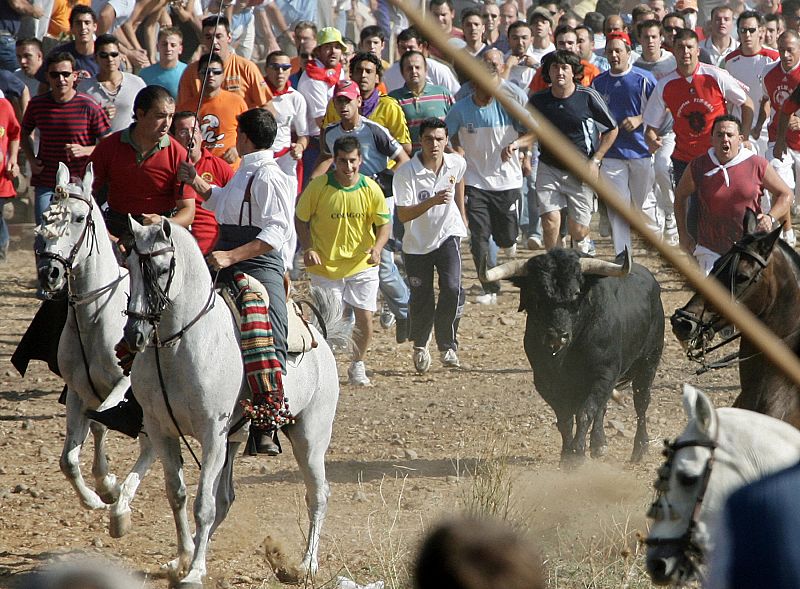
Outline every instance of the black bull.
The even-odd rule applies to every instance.
[[[658,282],[645,267],[631,263],[629,254],[622,265],[579,256],[574,250],[557,249],[548,253],[494,268],[486,272],[487,279],[509,278],[520,290],[520,310],[528,312],[523,346],[533,371],[535,388],[556,413],[558,429],[562,437],[562,461],[585,456],[587,434],[591,427],[591,453],[593,457],[602,456],[608,450],[603,424],[607,403],[615,388],[631,384],[637,418],[637,426],[631,460],[640,461],[647,449],[646,411],[650,400],[650,390],[664,346],[664,314]]]

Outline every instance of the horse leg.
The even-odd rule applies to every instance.
[[[130,503],[134,497],[140,483],[156,458],[156,454],[148,436],[144,433],[139,436],[140,451],[139,456],[133,468],[120,487],[118,499],[110,508],[109,535],[114,538],[120,538],[129,532],[132,526]]]
[[[175,579],[182,578],[182,572],[188,569],[194,550],[194,545],[186,511],[187,493],[183,475],[180,445],[179,440],[151,434],[151,441],[162,463],[164,473],[166,494],[173,513],[178,537],[178,557],[166,565],[168,574]]]
[[[219,443],[218,438],[219,432],[214,431],[206,436],[203,445],[203,453],[201,471],[194,506],[195,528],[194,553],[190,569],[177,585],[178,589],[203,589],[202,581],[206,574],[206,555],[211,531],[216,519],[216,497],[226,457],[227,443]]]
[[[109,473],[109,468],[107,456],[105,449],[105,442],[108,431],[102,424],[89,420],[89,428],[93,436],[94,442],[94,448],[92,472],[95,482],[95,489],[102,501],[107,504],[111,504],[115,502],[119,494],[119,487],[117,484],[115,475]]]
[[[216,495],[216,511],[215,520],[211,530],[212,536],[227,515],[229,510],[235,499],[235,494],[233,478],[233,467],[234,461],[242,442],[228,442],[226,458],[220,478],[218,489]]]
[[[66,403],[66,437],[60,460],[60,468],[62,472],[76,491],[83,506],[88,509],[106,509],[106,503],[91,489],[87,486],[80,469],[80,453],[89,431],[89,420],[85,417],[83,404],[72,389],[68,389]]]
[[[315,428],[314,420],[303,414],[304,421],[283,429],[292,442],[293,453],[304,480],[306,491],[305,495],[309,518],[309,527],[306,551],[300,566],[302,571],[314,575],[318,569],[318,553],[320,537],[327,510],[330,488],[326,479],[325,458],[331,436],[331,424],[327,424],[326,429],[319,425]]]

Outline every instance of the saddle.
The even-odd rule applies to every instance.
[[[287,283],[287,351],[291,354],[301,354],[316,348],[318,344],[300,307],[289,295],[289,289]],[[235,296],[228,288],[223,288],[221,293],[229,309],[236,320],[237,325],[241,326],[241,316]],[[267,306],[269,305],[269,296],[267,291],[261,283],[247,274],[250,289],[258,293]]]

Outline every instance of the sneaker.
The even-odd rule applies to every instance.
[[[449,349],[441,352],[441,361],[444,366],[448,368],[460,368],[460,362],[458,357],[456,351],[452,349]]]
[[[527,243],[527,248],[530,250],[539,250],[544,249],[543,240],[538,236],[533,235],[528,238]]]
[[[781,237],[786,243],[792,247],[795,247],[796,243],[796,238],[794,230],[792,229],[786,231],[782,231]]]
[[[431,355],[426,347],[414,347],[413,352],[413,360],[416,371],[420,374],[424,374],[430,369],[431,363]]]
[[[367,377],[365,365],[363,361],[353,361],[350,365],[348,372],[349,384],[355,386],[370,386],[372,381]]]
[[[394,325],[396,321],[396,318],[393,312],[389,309],[388,305],[384,303],[380,315],[380,324],[383,329],[388,329]]]
[[[572,247],[577,250],[591,257],[595,257],[596,253],[596,249],[593,240],[586,236],[583,240],[577,242],[573,242]]]
[[[517,251],[517,246],[515,242],[511,247],[505,248],[501,248],[501,253],[505,258],[509,259],[513,259],[516,255]]]
[[[497,303],[497,293],[485,293],[475,297],[475,301],[477,304],[488,305],[493,305]]]

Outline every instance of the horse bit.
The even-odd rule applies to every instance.
[[[664,463],[658,470],[658,478],[654,484],[656,496],[647,513],[647,517],[656,521],[662,521],[666,516],[664,506],[665,502],[671,520],[681,519],[669,503],[667,496],[670,477],[676,453],[683,448],[692,447],[704,447],[711,451],[701,476],[699,489],[686,530],[682,535],[670,538],[648,538],[643,542],[648,546],[667,546],[676,545],[696,572],[703,561],[703,552],[692,536],[697,526],[702,505],[709,483],[715,458],[716,442],[712,440],[700,440],[674,441],[664,440],[664,447],[662,454],[666,459]]]

